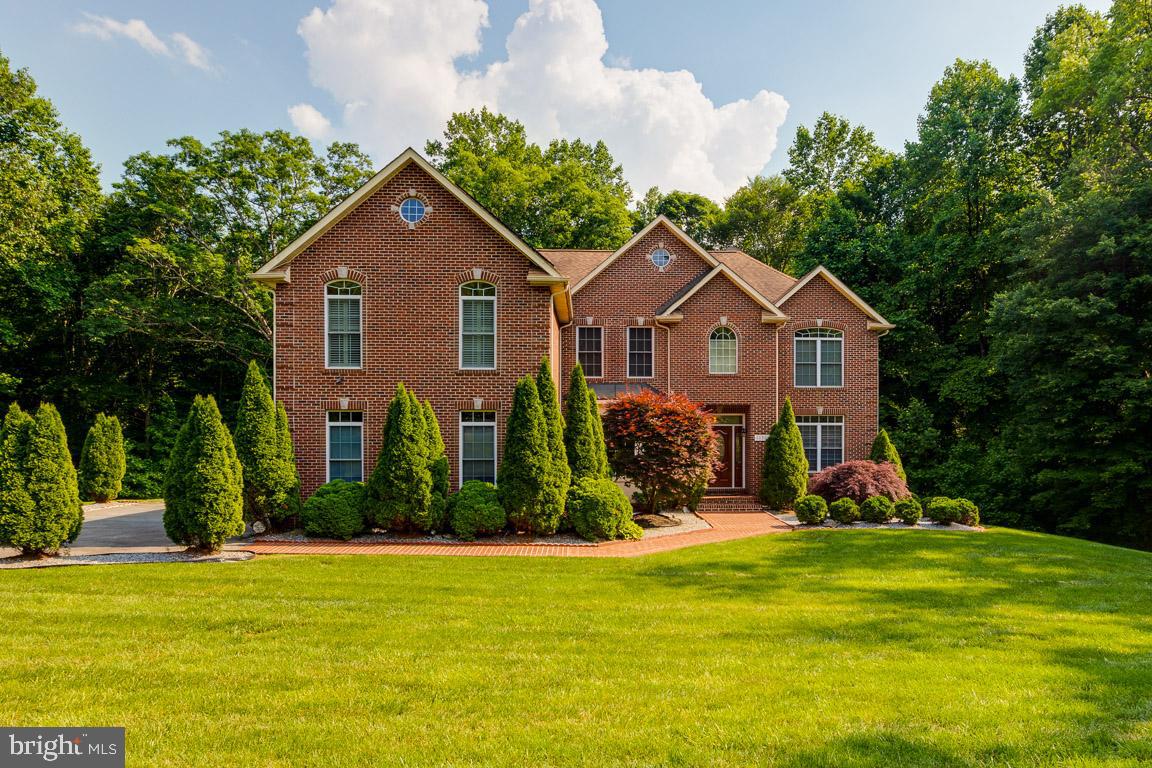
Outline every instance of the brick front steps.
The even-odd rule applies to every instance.
[[[702,503],[698,513],[712,528],[638,541],[606,542],[595,546],[554,544],[491,544],[482,542],[450,544],[416,544],[336,542],[254,542],[227,547],[261,554],[325,554],[501,556],[596,557],[633,557],[688,547],[789,531],[791,526],[762,510],[758,504],[752,509],[737,505],[730,508],[707,510]]]

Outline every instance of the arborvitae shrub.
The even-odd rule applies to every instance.
[[[206,551],[218,551],[228,538],[243,533],[243,471],[235,450],[232,438],[222,420],[214,398],[197,396],[179,433],[172,453],[164,488],[165,511],[163,520],[167,535],[175,542]]]
[[[286,520],[297,516],[301,510],[301,483],[294,456],[294,446],[285,408],[282,403],[277,403],[277,437],[281,461],[291,468],[291,475],[290,488],[285,496],[282,508],[275,513],[279,520]]]
[[[571,481],[574,482],[582,478],[594,478],[603,476],[602,459],[606,464],[606,455],[603,440],[598,438],[588,397],[589,391],[581,367],[578,363],[572,370],[566,402],[566,417],[564,429],[565,454],[570,470]]]
[[[859,508],[855,501],[850,498],[841,498],[831,503],[828,507],[828,516],[837,523],[846,524],[850,524],[859,520]]]
[[[53,554],[66,542],[73,541],[79,536],[83,521],[83,513],[78,491],[77,476],[68,447],[64,426],[57,410],[51,404],[41,404],[28,430],[24,469],[25,486],[32,503],[31,512],[18,522],[12,536],[12,545],[19,548],[26,554]]]
[[[907,499],[901,499],[895,503],[895,516],[907,525],[916,525],[922,517],[923,511],[920,503],[914,496]]]
[[[28,442],[33,422],[32,417],[23,411],[17,403],[11,403],[0,429],[0,546],[19,547],[16,543],[19,533],[28,523],[33,513],[34,503],[28,492],[25,470],[27,461]]]
[[[818,495],[829,501],[841,498],[851,498],[859,504],[873,496],[883,496],[892,501],[910,497],[910,493],[905,482],[897,475],[894,465],[886,463],[878,464],[869,460],[855,460],[829,467],[811,477],[808,482],[809,493]]]
[[[364,488],[362,483],[352,483],[337,479],[320,486],[304,504],[300,514],[303,531],[307,536],[348,540],[363,532],[365,526],[362,511],[362,499]]]
[[[412,529],[418,521],[429,521],[432,504],[432,477],[427,458],[427,435],[424,429],[422,414],[414,412],[413,401],[403,384],[399,383],[390,405],[384,431],[384,439],[377,463],[368,481],[365,492],[365,517],[379,528],[401,531]]]
[[[640,539],[643,531],[632,519],[632,507],[626,494],[611,480],[604,478],[581,478],[571,485],[567,499],[567,512],[577,534],[589,541],[621,539]]]
[[[98,413],[92,426],[89,430],[82,447],[78,472],[78,480],[81,497],[102,503],[118,498],[126,469],[126,455],[121,425],[117,417]]]
[[[899,455],[886,430],[880,429],[871,447],[869,459],[878,463],[887,462],[893,464],[899,477],[906,482],[907,478]]]
[[[895,508],[893,502],[884,496],[872,496],[864,501],[860,506],[859,510],[861,519],[866,522],[880,524],[887,523],[895,514]]]
[[[828,512],[828,506],[824,499],[818,496],[812,495],[806,495],[799,500],[795,506],[795,513],[800,523],[812,525],[817,525],[821,523],[826,519]]]
[[[589,411],[594,441],[596,465],[598,469],[598,476],[606,478],[612,477],[607,451],[607,447],[602,418],[596,394],[592,388],[586,388]]]
[[[237,411],[234,442],[237,455],[243,468],[244,482],[244,514],[248,521],[271,521],[286,518],[291,508],[290,497],[295,492],[296,474],[294,463],[284,454],[276,406],[268,386],[257,364],[253,361],[249,364]]]
[[[766,444],[760,489],[760,499],[767,506],[774,509],[790,509],[805,493],[808,481],[808,463],[803,447],[802,437],[797,425],[790,400],[786,398],[778,422],[773,426]]]
[[[953,501],[958,510],[957,515],[957,521],[965,525],[974,526],[979,525],[980,520],[978,506],[973,502],[964,498],[958,498]]]
[[[464,483],[458,492],[450,497],[448,507],[452,530],[461,539],[467,541],[475,540],[477,536],[496,534],[504,530],[507,523],[507,517],[499,501],[496,487],[490,483],[470,479]]]
[[[429,468],[432,480],[432,498],[429,531],[442,531],[448,526],[447,503],[450,491],[449,473],[450,469],[443,438],[437,417],[429,401],[424,400],[422,406],[429,451]]]
[[[551,455],[551,482],[559,499],[564,500],[571,481],[571,472],[567,458],[564,437],[564,422],[561,414],[558,392],[552,376],[549,358],[545,357],[541,359],[535,381],[547,429],[549,450]]]
[[[517,383],[507,428],[503,459],[498,472],[498,493],[510,523],[516,530],[548,535],[556,532],[563,509],[564,499],[556,495],[557,488],[553,478],[547,428],[534,379],[524,376]]]

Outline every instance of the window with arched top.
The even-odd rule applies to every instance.
[[[796,330],[794,342],[794,382],[796,387],[843,387],[843,335],[841,331],[824,328]]]
[[[327,284],[325,302],[326,348],[326,364],[328,368],[360,368],[362,364],[362,286],[354,281],[339,280]]]
[[[709,374],[737,374],[738,341],[735,332],[730,328],[721,326],[714,329],[709,336]]]
[[[460,365],[461,369],[491,370],[496,368],[496,286],[490,283],[481,281],[471,281],[461,285],[459,291]]]

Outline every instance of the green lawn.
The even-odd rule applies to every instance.
[[[1071,540],[1002,530],[981,534],[859,530],[778,535],[630,560],[363,557],[265,558],[245,563],[74,568],[0,572],[0,723],[29,725],[126,725],[129,765],[191,766],[546,765],[869,766],[1135,766],[1152,758],[1152,555]]]

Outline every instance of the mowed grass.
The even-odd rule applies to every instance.
[[[792,533],[627,560],[526,558],[270,557],[237,564],[97,567],[0,572],[0,722],[16,725],[126,725],[130,766],[423,766],[933,766],[1136,766],[1152,759],[1152,555],[1072,540],[1003,530],[980,534],[860,530]]]

